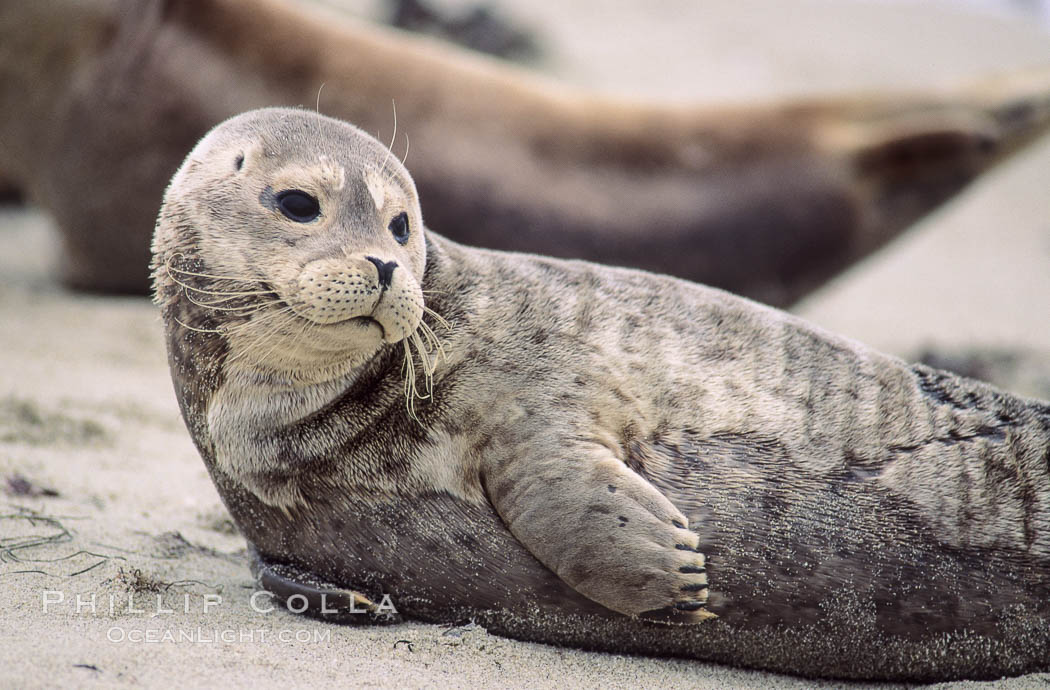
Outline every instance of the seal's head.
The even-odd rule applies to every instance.
[[[154,241],[154,281],[158,301],[184,300],[192,308],[180,310],[180,326],[224,334],[240,366],[288,379],[305,381],[330,379],[368,359],[383,346],[414,338],[424,309],[421,282],[425,260],[425,245],[417,191],[407,171],[383,144],[347,123],[299,109],[262,109],[236,116],[213,129],[191,152],[167,189]]]

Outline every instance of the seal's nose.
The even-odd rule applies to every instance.
[[[389,288],[391,284],[394,269],[397,267],[397,263],[393,261],[388,262],[384,262],[380,259],[370,256],[364,257],[376,266],[378,273],[378,278],[380,286],[384,288]]]

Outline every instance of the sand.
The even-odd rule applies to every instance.
[[[169,380],[158,315],[146,299],[93,297],[66,293],[50,279],[57,239],[48,217],[33,209],[0,210],[0,615],[0,687],[297,686],[332,684],[370,687],[493,686],[762,688],[844,686],[688,661],[597,654],[505,640],[469,626],[450,629],[414,623],[382,628],[334,627],[253,602],[243,540],[237,535],[182,424]],[[548,55],[539,68],[570,82],[620,93],[689,101],[739,100],[882,86],[918,86],[995,70],[1050,62],[1050,37],[1028,22],[940,5],[857,4],[814,0],[721,0],[702,3],[668,0],[660,3],[579,1],[502,4],[510,16],[538,31]],[[986,371],[1012,390],[1033,395],[1050,389],[1050,140],[1046,140],[979,183],[905,237],[806,300],[796,311],[809,319],[910,359],[926,348],[952,353],[976,348],[999,355]],[[1003,688],[1046,687],[1050,674],[975,685]],[[377,11],[371,3],[342,2],[361,14]]]

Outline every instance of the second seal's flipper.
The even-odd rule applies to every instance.
[[[966,187],[972,180],[1050,129],[1050,67],[970,82],[961,87],[915,94],[883,94],[822,106],[814,105],[814,111],[826,110],[826,117],[817,116],[817,145],[847,162],[856,178],[855,187],[867,231],[855,238],[856,250],[863,254],[871,251]]]
[[[401,617],[392,606],[384,606],[381,596],[371,596],[327,582],[310,572],[291,565],[266,561],[253,547],[249,546],[251,571],[259,588],[270,593],[291,612],[303,614],[326,621],[339,623],[384,624],[401,622]]]

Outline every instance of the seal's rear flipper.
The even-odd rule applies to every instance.
[[[860,252],[868,252],[959,192],[980,175],[1050,130],[1050,67],[980,80],[939,92],[883,94],[841,100],[837,104],[813,102],[817,122],[815,138],[819,148],[844,161],[852,168],[855,189],[865,220],[863,227],[878,230],[854,239]]]
[[[251,570],[258,587],[270,593],[291,612],[299,613],[330,622],[349,624],[385,624],[401,622],[402,618],[391,605],[386,605],[381,596],[369,596],[357,591],[344,588],[325,581],[310,572],[291,565],[266,561],[250,544]]]

